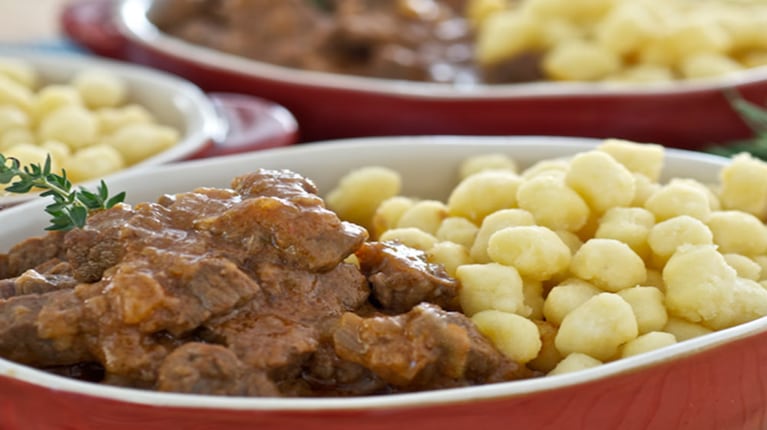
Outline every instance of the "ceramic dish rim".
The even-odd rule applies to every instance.
[[[295,69],[249,59],[191,43],[163,33],[145,16],[151,0],[120,0],[115,11],[117,24],[122,33],[135,43],[181,61],[194,63],[198,65],[248,77],[265,79],[270,81],[296,85],[399,97],[408,99],[463,100],[493,100],[562,97],[588,98],[593,97],[656,97],[691,94],[742,86],[767,81],[767,66],[754,67],[719,77],[658,83],[582,82],[539,82],[512,84],[454,86],[446,84],[374,78]]]
[[[58,390],[128,403],[180,408],[275,411],[332,411],[441,406],[459,403],[508,399],[594,382],[614,376],[618,376],[693,355],[767,331],[767,316],[755,320],[688,340],[650,352],[603,364],[593,368],[566,374],[477,386],[413,393],[347,398],[268,398],[226,397],[158,392],[101,385],[64,378],[0,358],[0,374],[47,389]],[[513,145],[520,146],[541,145],[543,139],[557,146],[567,145],[574,150],[590,149],[601,139],[541,136],[401,136],[397,137],[374,137],[330,140],[307,145],[268,149],[248,154],[226,156],[158,166],[157,170],[150,171],[150,175],[171,175],[182,170],[204,169],[213,166],[253,165],[260,159],[267,161],[273,157],[285,157],[300,151],[306,157],[318,152],[343,150],[362,145],[380,145],[385,142],[394,147],[408,145],[415,141],[443,145],[464,142],[468,138],[494,145]],[[677,149],[665,148],[667,156],[691,158],[717,165],[726,165],[727,159],[712,155]],[[33,201],[0,212],[0,219],[33,210],[38,210],[46,203],[39,201]],[[141,174],[137,171],[120,174],[120,181],[130,181]]]

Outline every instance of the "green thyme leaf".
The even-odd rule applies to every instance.
[[[52,217],[46,230],[67,230],[83,227],[89,214],[94,211],[110,208],[125,200],[125,192],[109,197],[109,191],[105,182],[101,181],[95,193],[81,187],[74,189],[64,170],[59,174],[52,173],[50,156],[48,156],[42,166],[38,164],[23,166],[17,159],[0,154],[0,184],[9,184],[4,190],[13,193],[24,194],[36,189],[42,190],[40,197],[51,197],[53,202],[45,207],[45,211]]]

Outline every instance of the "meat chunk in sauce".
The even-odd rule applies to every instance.
[[[55,373],[115,385],[198,394],[261,396],[346,396],[380,394],[496,382],[530,376],[528,371],[497,351],[457,309],[457,284],[440,266],[430,265],[422,254],[396,243],[367,242],[368,234],[362,227],[343,221],[325,207],[312,182],[295,173],[281,170],[259,170],[233,179],[230,188],[201,188],[133,206],[124,204],[91,215],[84,228],[28,240],[1,257],[5,279],[0,282],[0,356]],[[355,253],[359,266],[346,261]]]

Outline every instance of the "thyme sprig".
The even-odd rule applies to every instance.
[[[11,184],[4,189],[12,193],[23,194],[28,193],[34,189],[44,190],[40,193],[40,197],[49,197],[53,198],[53,203],[45,207],[45,212],[52,216],[50,224],[45,230],[68,230],[84,227],[89,212],[110,208],[125,200],[125,191],[110,197],[108,187],[102,179],[95,193],[81,187],[74,188],[64,169],[58,174],[52,172],[50,155],[42,165],[35,163],[23,166],[18,159],[0,154],[0,184]]]
[[[742,98],[738,92],[728,90],[725,94],[732,107],[740,116],[745,123],[753,132],[753,137],[746,139],[730,142],[720,145],[713,145],[706,148],[704,151],[725,156],[730,156],[747,151],[755,157],[767,160],[767,108]]]

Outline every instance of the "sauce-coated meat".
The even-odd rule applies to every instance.
[[[27,240],[0,258],[5,279],[0,282],[0,356],[59,374],[115,385],[199,394],[260,396],[345,396],[379,394],[495,382],[529,376],[527,371],[497,351],[457,309],[457,283],[442,268],[428,263],[423,254],[395,243],[368,242],[365,229],[342,220],[326,208],[313,183],[289,170],[259,170],[233,179],[230,189],[202,188],[134,205],[123,204],[91,215],[84,228]],[[355,253],[360,266],[346,261]]]

